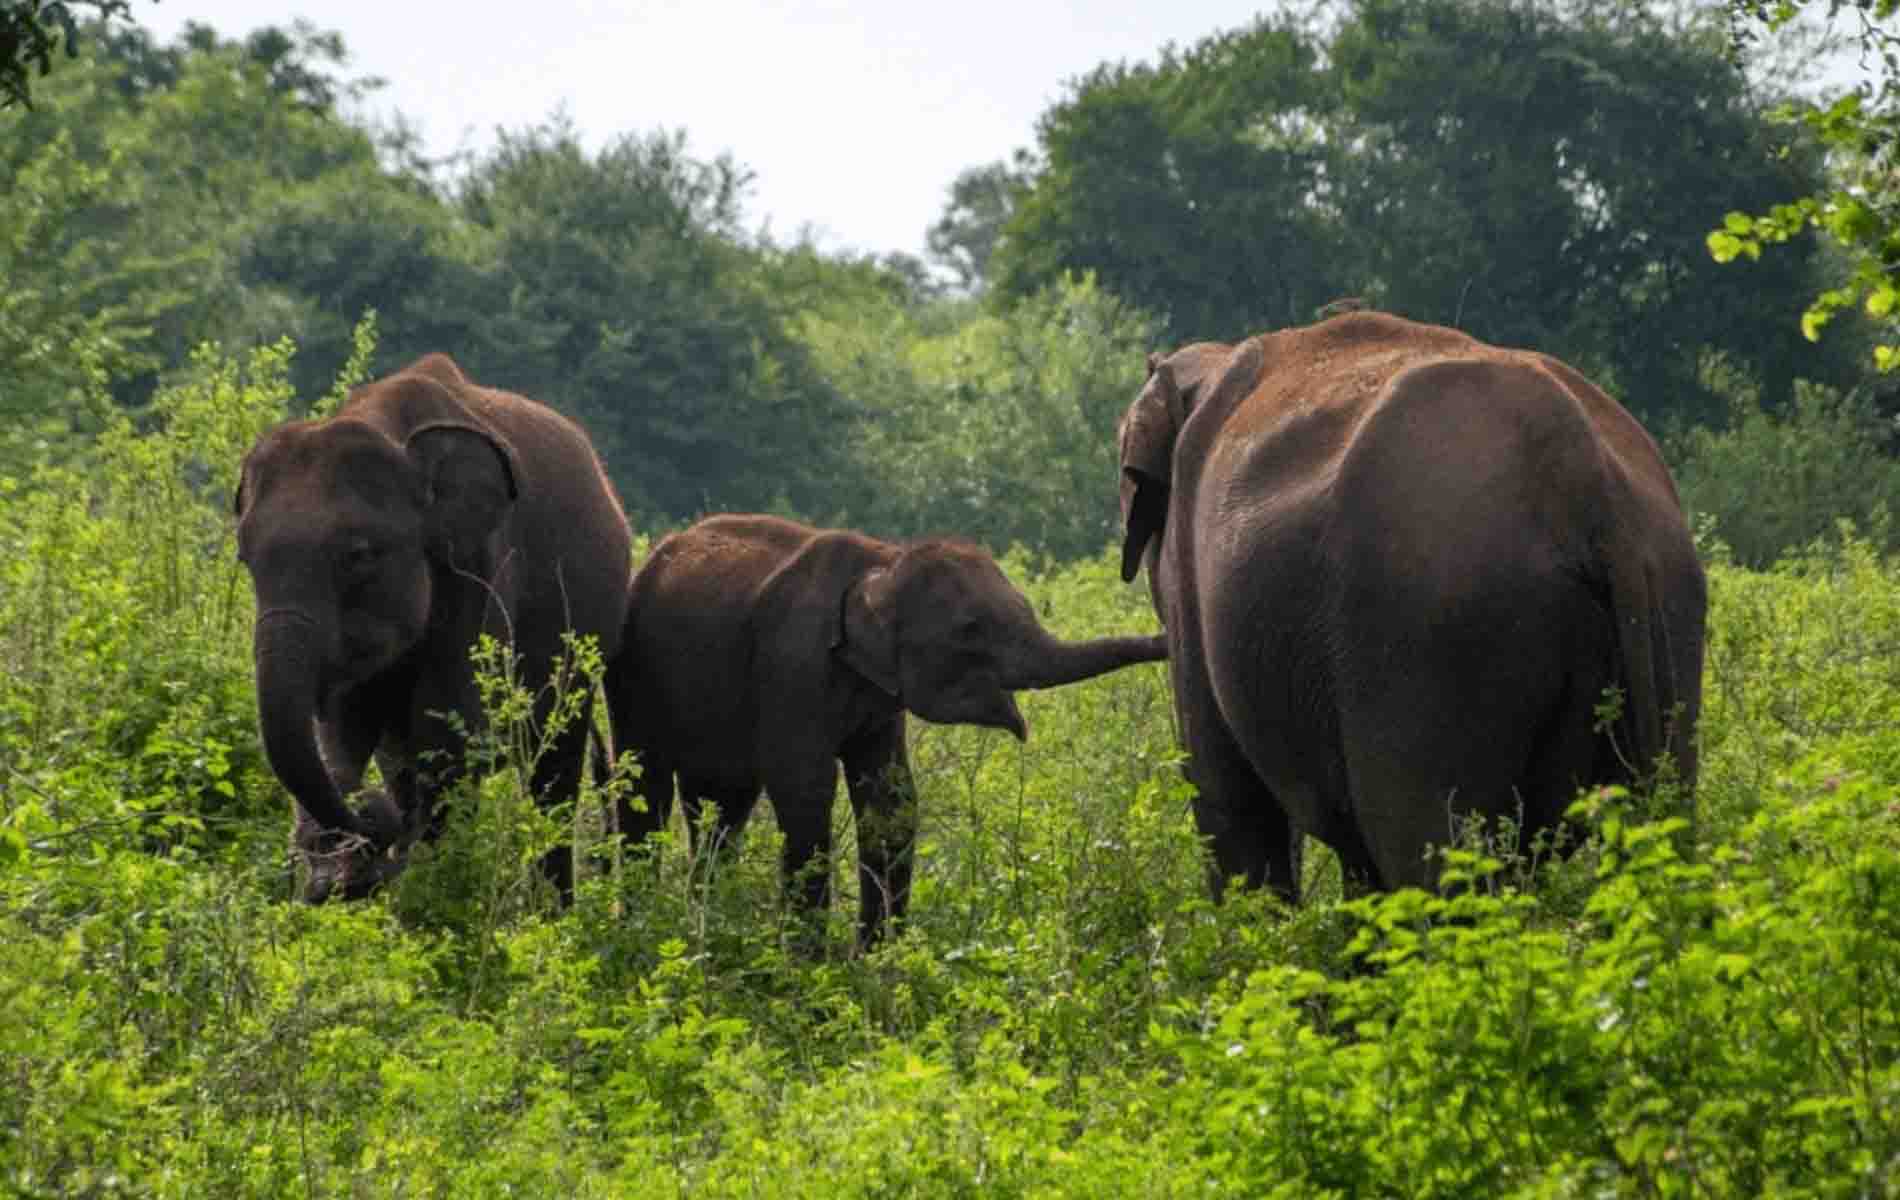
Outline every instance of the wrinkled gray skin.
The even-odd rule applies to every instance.
[[[461,737],[439,714],[456,713],[472,732],[483,720],[468,652],[481,631],[513,643],[523,685],[539,694],[567,630],[597,638],[605,655],[618,650],[632,544],[624,513],[585,434],[572,422],[530,399],[472,384],[446,355],[435,354],[357,390],[328,420],[290,422],[266,433],[245,457],[236,499],[239,556],[250,571],[256,596],[255,653],[260,726],[271,767],[297,801],[293,842],[312,870],[305,898],[357,897],[397,873],[408,844],[441,828],[435,798],[460,769]],[[572,798],[579,782],[588,721],[565,732],[534,771],[536,793],[550,803]],[[354,812],[345,799],[358,790],[372,753],[387,786]],[[564,892],[572,885],[569,854],[558,850],[544,866]]]
[[[932,540],[899,546],[847,531],[815,529],[773,516],[714,517],[661,541],[634,579],[623,654],[608,671],[608,695],[624,745],[641,753],[647,812],[622,811],[622,828],[642,835],[666,823],[676,778],[690,818],[703,800],[718,804],[717,839],[729,841],[747,822],[762,787],[769,794],[785,838],[782,867],[791,902],[805,914],[821,914],[829,904],[830,817],[840,760],[857,822],[861,900],[858,942],[868,946],[905,915],[917,814],[905,743],[905,715],[1008,730],[1021,740],[1028,730],[1011,692],[1066,684],[1165,656],[1159,637],[1124,637],[1065,643],[1050,635],[989,555],[960,541]]]
[[[1150,377],[1120,425],[1125,579],[1147,565],[1156,610],[1166,627],[1176,707],[1216,894],[1231,876],[1297,899],[1297,838],[1310,833],[1335,849],[1354,889],[1433,884],[1427,844],[1447,844],[1460,815],[1519,818],[1523,839],[1556,825],[1580,786],[1645,777],[1666,752],[1693,791],[1707,589],[1675,492],[1653,440],[1622,407],[1558,360],[1487,346],[1454,331],[1365,312],[1228,345],[1201,343],[1150,361]],[[1622,718],[1602,733],[1593,712],[1610,686],[1623,693]]]

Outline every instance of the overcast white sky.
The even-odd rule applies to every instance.
[[[756,176],[747,204],[748,220],[787,240],[810,225],[826,249],[921,252],[926,228],[939,216],[956,173],[1032,144],[1034,122],[1070,80],[1106,60],[1151,58],[1169,40],[1185,46],[1217,30],[1246,25],[1264,5],[1246,0],[793,0],[739,4],[730,0],[532,0],[528,3],[451,3],[415,0],[135,0],[132,16],[167,41],[190,19],[211,25],[227,38],[302,16],[345,35],[354,73],[388,80],[373,108],[400,110],[419,127],[431,155],[488,146],[496,127],[523,128],[564,105],[591,148],[622,132],[685,129],[690,152],[705,159],[726,151]]]

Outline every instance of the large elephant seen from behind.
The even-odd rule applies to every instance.
[[[1438,878],[1427,845],[1452,842],[1461,817],[1514,818],[1524,839],[1556,825],[1582,785],[1643,780],[1669,755],[1686,796],[1693,792],[1707,587],[1675,490],[1654,441],[1626,410],[1568,366],[1542,354],[1491,347],[1457,331],[1359,312],[1227,345],[1202,342],[1150,361],[1150,376],[1119,428],[1125,579],[1145,565],[1169,645],[1171,677],[1198,827],[1210,845],[1215,891],[1231,876],[1297,898],[1296,838],[1309,833],[1336,850],[1348,878],[1372,887],[1429,886]],[[1606,725],[1597,715],[1609,689],[1621,693],[1620,716]]]
[[[460,767],[464,735],[484,721],[469,652],[480,633],[492,633],[518,656],[519,682],[546,701],[545,689],[566,632],[594,637],[608,656],[618,650],[631,565],[631,537],[623,510],[584,431],[556,412],[523,396],[475,385],[447,355],[434,354],[358,390],[328,419],[290,422],[265,433],[244,459],[236,498],[238,554],[249,570],[256,595],[255,657],[260,725],[269,762],[297,803],[297,844],[312,868],[306,898],[360,895],[392,872],[382,850],[439,827],[436,797]],[[532,785],[545,801],[570,798],[579,784],[588,721],[567,729],[537,764]],[[386,785],[358,813],[346,801],[359,787],[373,753]],[[559,887],[571,886],[571,856],[557,850],[545,865]]]
[[[785,839],[782,867],[791,900],[806,915],[821,913],[829,904],[831,817],[840,761],[858,825],[861,946],[906,914],[917,815],[906,751],[906,712],[934,722],[972,724],[1028,734],[1012,692],[1071,683],[1166,655],[1160,637],[1121,637],[1066,643],[1049,634],[988,553],[963,542],[940,539],[897,545],[849,531],[816,529],[770,516],[730,515],[711,518],[662,540],[634,578],[622,652],[608,671],[608,693],[624,748],[640,752],[647,807],[638,834],[665,824],[676,778],[690,818],[701,801],[717,803],[718,837],[734,835],[746,822],[762,789],[769,794]]]

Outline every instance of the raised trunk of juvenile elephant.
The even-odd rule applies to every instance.
[[[1009,665],[1004,685],[1011,690],[1052,688],[1086,680],[1129,665],[1165,660],[1166,640],[1158,636],[1118,636],[1075,642],[1064,642],[1045,635],[1032,653],[1020,662]]]
[[[266,753],[274,772],[320,829],[327,831],[360,832],[359,825],[342,798],[320,752],[315,725],[321,676],[322,632],[312,619],[294,612],[268,612],[257,622],[254,644],[260,726]]]

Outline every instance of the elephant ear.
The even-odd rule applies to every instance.
[[[1185,407],[1170,361],[1150,354],[1148,381],[1125,417],[1120,434],[1120,504],[1125,530],[1121,571],[1125,582],[1133,579],[1148,541],[1162,532],[1172,485],[1172,455]]]
[[[1266,363],[1261,339],[1252,337],[1222,356],[1217,353],[1227,348],[1211,344],[1185,351],[1166,359],[1150,355],[1148,383],[1124,419],[1121,435],[1121,504],[1125,529],[1122,568],[1124,582],[1134,579],[1147,543],[1163,532],[1171,495],[1173,454],[1180,431],[1193,411],[1205,405],[1228,407],[1254,388]],[[1208,385],[1213,363],[1220,362],[1220,374]],[[1176,374],[1185,367],[1185,384]]]
[[[470,421],[434,421],[420,425],[410,435],[406,446],[425,483],[427,499],[427,541],[432,550],[453,564],[482,572],[491,566],[482,554],[491,533],[499,526],[510,504],[518,497],[518,461],[512,446],[494,431]]]
[[[876,568],[865,574],[844,591],[830,648],[847,666],[892,698],[900,697],[901,681],[897,648],[897,626],[894,583],[890,569]]]

